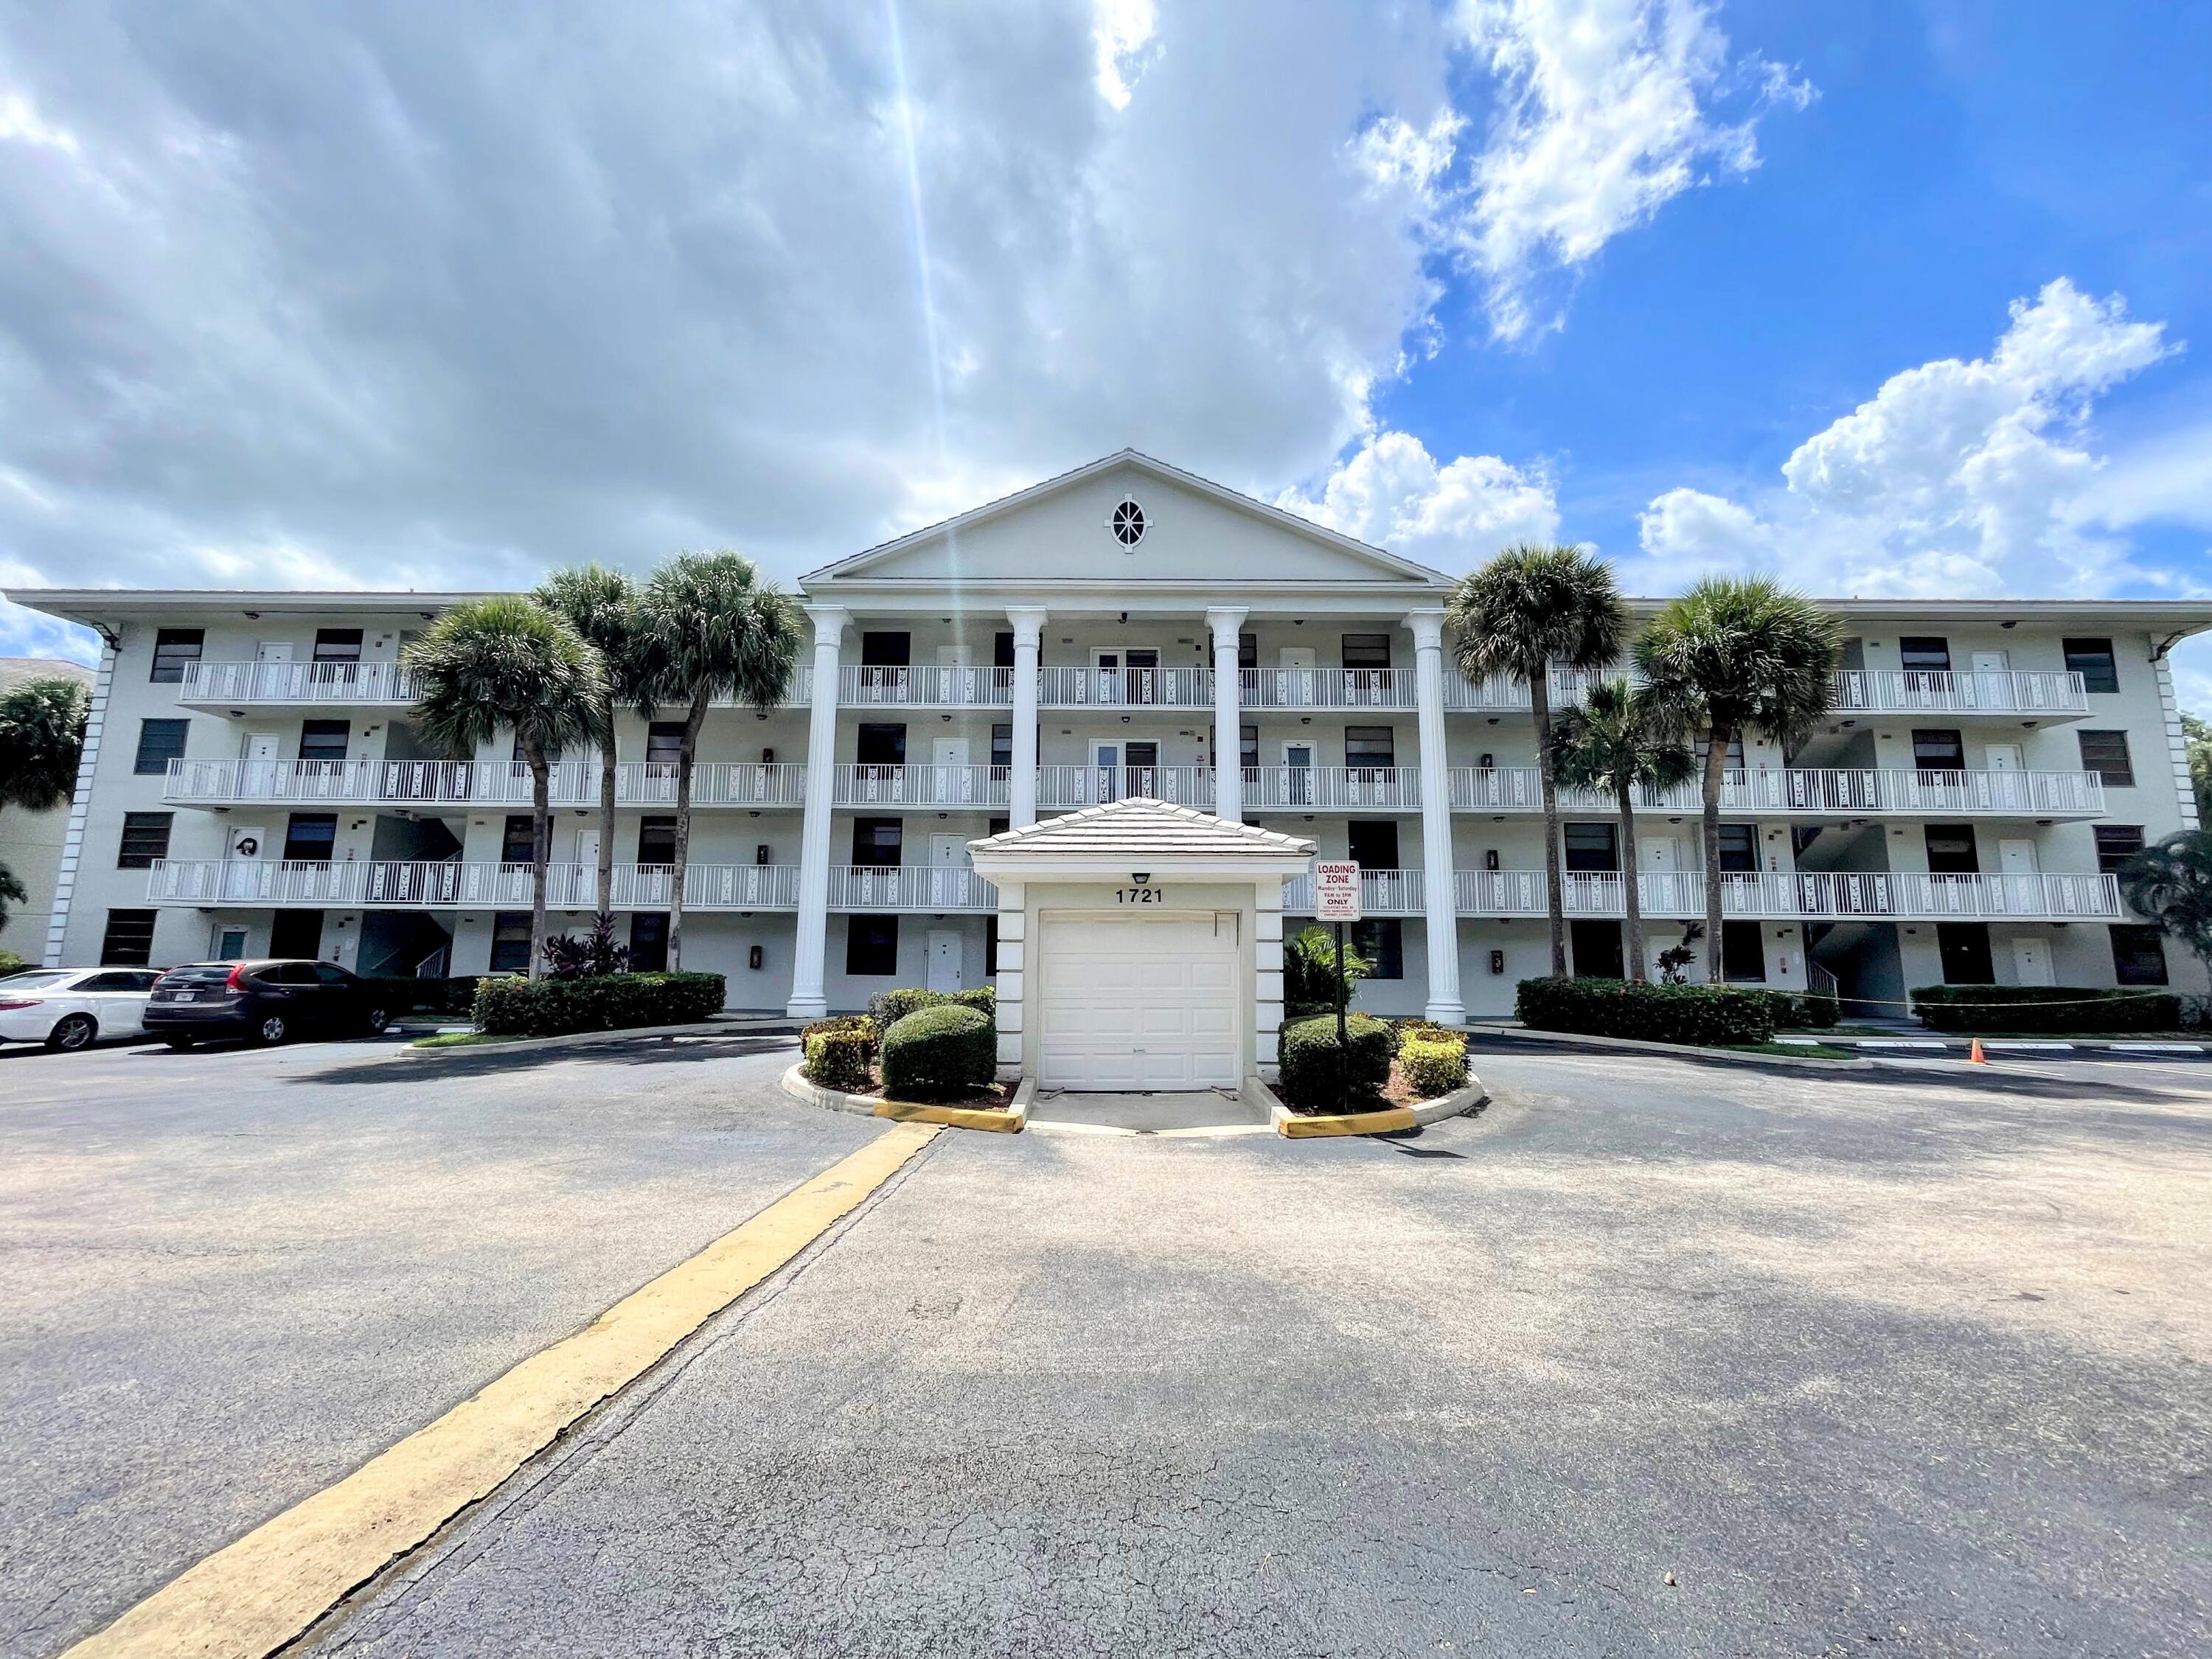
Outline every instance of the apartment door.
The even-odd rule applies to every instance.
[[[1120,799],[1120,782],[1122,748],[1119,743],[1097,742],[1092,746],[1093,775],[1091,797],[1092,803],[1102,803]]]
[[[1972,677],[1970,691],[1972,706],[1983,708],[2003,708],[2014,706],[2013,690],[2008,671],[2008,654],[2003,650],[1972,652],[1970,658]]]
[[[2025,808],[2029,803],[2022,745],[2014,742],[1991,742],[1984,744],[1987,793],[1990,805],[2001,808]]]
[[[2017,983],[2025,986],[2051,986],[2056,982],[2047,940],[2017,938],[2012,944]]]
[[[2000,674],[2008,672],[2008,653],[2002,650],[1972,651],[1970,659],[1972,672],[1978,674]]]
[[[1299,806],[1312,805],[1314,799],[1313,776],[1315,763],[1315,747],[1310,742],[1293,741],[1285,743],[1283,748],[1284,782],[1283,804]]]
[[[254,690],[257,696],[277,697],[289,695],[294,647],[291,641],[263,640],[257,643],[255,659],[257,665]]]
[[[2005,909],[2014,911],[2033,911],[2041,908],[2036,844],[2031,838],[2002,838],[1998,843],[2000,870],[2003,879]]]
[[[969,742],[965,737],[934,738],[932,750],[933,799],[949,802],[964,802],[973,799],[972,775],[969,772]]]
[[[968,864],[965,836],[957,834],[935,833],[930,838],[928,854],[933,891],[932,903],[947,905],[961,902],[963,880]]]
[[[1644,874],[1639,878],[1639,901],[1647,914],[1692,909],[1689,895],[1682,891],[1680,873],[1680,845],[1673,836],[1654,836],[1638,839],[1638,854]]]
[[[973,669],[973,648],[961,644],[941,644],[935,648],[938,700],[950,703],[968,703],[976,701],[976,682]]]
[[[1284,704],[1297,706],[1310,705],[1313,701],[1312,678],[1317,654],[1313,647],[1285,647],[1279,649],[1279,664],[1280,670],[1280,700]]]
[[[598,828],[580,828],[575,834],[574,860],[577,870],[577,891],[581,902],[597,904],[597,866],[602,832]]]
[[[963,945],[960,933],[951,930],[931,930],[927,935],[926,986],[930,991],[944,993],[955,992],[963,988]]]
[[[1160,793],[1158,774],[1158,744],[1153,741],[1133,742],[1124,744],[1124,793],[1133,796],[1158,797]]]

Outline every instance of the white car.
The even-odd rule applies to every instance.
[[[161,970],[141,969],[28,969],[0,979],[0,1040],[42,1042],[50,1049],[75,1052],[100,1039],[144,1036],[143,1013]]]

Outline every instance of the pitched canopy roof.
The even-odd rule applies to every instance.
[[[1040,874],[1056,870],[1081,874],[1094,870],[1182,869],[1198,866],[1211,871],[1231,865],[1297,874],[1315,854],[1315,842],[1150,798],[1136,796],[1030,823],[969,843],[979,867]]]

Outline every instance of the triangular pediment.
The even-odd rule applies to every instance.
[[[1049,586],[1052,582],[1381,584],[1415,590],[1444,580],[1440,574],[1133,451],[1125,451],[811,574],[801,580],[810,592],[826,596],[844,585],[994,583]],[[1132,501],[1142,514],[1142,534],[1128,539],[1129,515],[1116,514]]]
[[[1312,859],[1316,844],[1311,841],[1223,818],[1195,809],[1149,798],[1136,796],[1048,818],[969,843],[979,866],[1006,866],[1016,862],[1048,866],[1060,862],[1169,865],[1188,860],[1248,860],[1264,866],[1297,866]]]

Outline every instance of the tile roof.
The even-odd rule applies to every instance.
[[[1013,852],[1085,855],[1156,854],[1212,857],[1261,854],[1308,859],[1315,853],[1314,842],[1239,823],[1225,821],[1208,812],[1149,798],[1136,796],[1045,819],[969,843],[973,850],[991,853]]]

